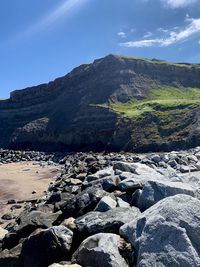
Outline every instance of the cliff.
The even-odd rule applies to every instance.
[[[11,93],[10,99],[0,102],[0,147],[6,147],[55,150],[123,150],[138,150],[142,151],[190,147],[200,143],[199,135],[200,65],[180,64],[175,64],[162,61],[133,58],[114,55],[110,55],[104,58],[96,60],[91,64],[81,65],[65,76],[61,77],[50,83],[15,91]]]

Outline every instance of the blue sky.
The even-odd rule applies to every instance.
[[[106,55],[110,53],[163,59],[178,62],[200,62],[200,0],[41,0],[0,0],[0,98],[8,97],[10,91],[50,81],[69,72],[73,68],[83,63],[89,63],[95,59]]]

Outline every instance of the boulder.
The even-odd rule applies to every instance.
[[[104,177],[100,179],[91,181],[92,182],[86,182],[88,181],[83,182],[83,188],[87,188],[90,187],[102,189],[106,191],[111,192],[115,190],[119,182],[119,178],[113,177],[111,176],[107,176],[109,177]]]
[[[96,207],[95,210],[96,211],[104,212],[114,208],[117,206],[117,202],[112,198],[109,196],[104,196],[99,202]]]
[[[23,264],[22,260],[20,256],[21,252],[21,244],[18,245],[10,250],[8,250],[6,249],[1,252],[0,253],[0,267],[22,267],[23,265]]]
[[[1,226],[0,229],[0,243],[2,241],[8,232],[7,230],[2,228]]]
[[[153,155],[151,155],[150,160],[151,160],[156,163],[158,163],[162,161],[161,157],[159,156],[161,155],[155,154]]]
[[[120,236],[113,234],[109,234],[102,233],[91,236],[82,242],[82,243],[78,249],[73,256],[73,260],[72,261],[84,266],[101,267],[127,267],[129,266],[127,262],[125,260],[120,254],[118,247],[120,240]]]
[[[87,176],[85,180],[86,181],[89,183],[93,181],[101,179],[106,177],[113,176],[114,174],[114,172],[112,168],[110,167],[99,171],[94,174],[90,175]]]
[[[62,203],[61,202],[61,207],[60,207],[63,212],[62,217],[63,221],[66,218],[72,217],[76,218],[88,212],[93,210],[102,197],[103,197],[109,194],[108,193],[101,189],[95,188],[87,188],[79,194],[70,198]]]
[[[135,163],[121,162],[117,162],[113,165],[113,169],[116,170],[120,170],[124,172],[128,172],[139,175],[144,175],[159,176],[160,178],[161,174],[158,171],[150,167],[145,164],[139,163]]]
[[[19,225],[19,226],[18,230],[23,231],[23,229],[27,228],[29,227],[34,229],[39,228],[47,228],[52,226],[52,225],[57,219],[61,213],[60,212],[54,213],[45,213],[40,211],[36,211],[26,212],[26,211],[22,213],[21,214],[18,218],[17,221]]]
[[[145,185],[139,197],[137,202],[137,206],[143,211],[150,207],[156,203],[160,200],[167,197],[179,194],[183,194],[190,195],[194,197],[195,195],[195,191],[196,191],[194,187],[190,185],[185,183],[179,182],[153,181],[148,181]]]
[[[200,266],[200,200],[188,195],[180,194],[166,198],[160,201],[148,209],[138,218],[127,224],[123,225],[120,229],[120,235],[130,242],[131,242],[136,250],[137,262],[136,266],[148,267],[151,266],[171,266],[178,267]]]
[[[133,220],[138,217],[140,213],[139,209],[134,207],[130,208],[122,208],[118,207],[104,212],[98,212],[96,211],[90,212],[75,220],[75,223],[77,227],[78,232],[82,234],[85,238],[86,237],[90,235],[102,232],[113,233],[118,233],[119,228],[124,224]]]
[[[43,230],[39,233],[35,235],[30,236],[24,243],[22,247],[22,255],[24,263],[24,267],[46,267],[55,262],[63,260],[68,259],[73,237],[73,232],[64,226],[54,226],[47,229]]]
[[[23,211],[17,220],[18,225],[15,224],[12,231],[8,234],[6,236],[3,241],[3,249],[7,248],[9,249],[17,245],[20,239],[23,238],[27,237],[38,228],[42,228],[45,229],[51,227],[60,215],[61,214],[60,212],[54,213],[46,213],[38,211],[31,211],[33,212]]]

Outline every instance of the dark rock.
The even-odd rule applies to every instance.
[[[96,211],[104,212],[114,208],[117,206],[117,203],[114,198],[112,198],[109,196],[104,196],[99,202],[96,207],[95,210]]]
[[[61,217],[63,219],[62,220],[66,218],[72,217],[76,218],[94,209],[101,198],[107,195],[108,194],[104,191],[100,189],[96,188],[87,188],[78,195],[76,196],[72,196],[67,200],[62,203],[61,207],[60,207],[63,213]]]
[[[117,234],[120,227],[124,224],[133,220],[138,217],[140,213],[139,209],[132,207],[134,208],[122,208],[118,207],[105,212],[90,212],[75,220],[75,223],[77,227],[78,232],[82,234],[86,237],[90,235],[102,232],[107,233],[115,233]]]
[[[47,267],[54,262],[63,260],[67,260],[70,254],[71,244],[72,244],[73,232],[64,226],[54,226],[35,235],[30,236],[24,243],[22,249],[22,256],[24,263],[24,267]]]
[[[62,213],[57,213],[49,214],[42,212],[38,211],[34,211],[30,212],[24,211],[26,212],[21,213],[17,220],[17,225],[15,224],[12,232],[10,232],[4,239],[3,246],[4,250],[6,248],[10,249],[17,245],[20,239],[23,238],[27,237],[34,231],[39,228],[41,228],[45,229],[51,227],[56,221],[60,215]]]
[[[23,264],[23,262],[21,256],[21,249],[22,245],[20,243],[19,245],[15,247],[10,250],[8,250],[6,249],[0,252],[0,267],[24,267]]]
[[[14,215],[10,213],[7,213],[5,214],[1,217],[3,220],[10,220],[14,219]]]

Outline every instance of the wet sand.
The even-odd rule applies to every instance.
[[[23,162],[21,163],[12,163],[5,165],[0,165],[0,217],[6,212],[10,212],[10,205],[6,204],[8,200],[13,199],[17,201],[36,199],[43,195],[44,191],[47,190],[48,186],[50,182],[54,181],[56,176],[59,175],[60,171],[59,167],[55,166],[45,166],[35,165],[31,162]],[[32,194],[35,189],[36,193]]]

